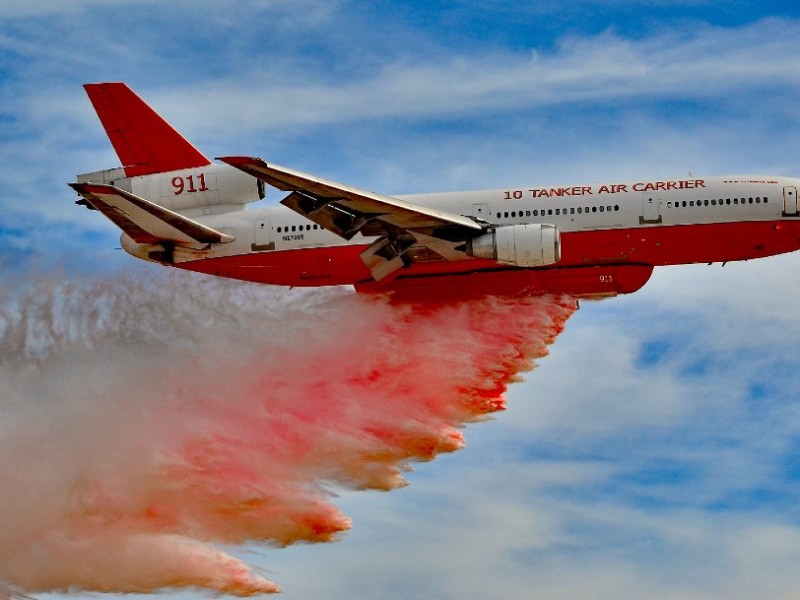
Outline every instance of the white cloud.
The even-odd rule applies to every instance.
[[[766,592],[769,597],[790,598],[798,583],[795,566],[798,560],[798,528],[746,513],[716,514],[684,507],[661,511],[595,500],[587,490],[620,469],[532,461],[488,468],[484,464],[476,468],[425,466],[437,472],[429,481],[413,482],[412,487],[389,498],[370,498],[346,509],[356,516],[356,528],[341,545],[325,556],[312,549],[296,549],[294,558],[268,557],[279,572],[289,597],[315,597],[325,589],[329,597],[345,597],[349,591],[380,598],[422,597],[463,598],[522,596],[577,599],[624,598],[747,598]],[[297,562],[300,555],[317,556],[315,577],[309,579]],[[372,539],[360,531],[378,532],[386,552],[370,551]],[[537,480],[539,470],[552,474]]]
[[[5,0],[3,6],[3,12],[0,16],[0,21],[7,20],[49,17],[61,17],[95,11],[99,9],[120,8],[128,6],[141,7],[150,4],[162,4],[157,0],[72,0],[65,2],[58,0],[39,0],[35,2],[27,2],[23,0]],[[250,10],[275,7],[285,9],[287,5],[298,4],[296,0],[248,0],[243,3],[239,3],[239,8],[245,7]],[[193,8],[203,10],[192,2],[183,1],[170,3],[187,12]],[[216,2],[219,9],[231,11],[235,3],[229,0],[225,2]],[[310,5],[314,0],[304,0],[301,4]]]
[[[252,24],[219,2],[185,16],[188,28],[213,23],[208,38],[231,34],[231,41],[205,54],[187,38],[164,38],[136,21],[87,42],[85,20],[95,32],[107,14],[98,2],[4,4],[5,17],[56,16],[62,21],[50,29],[18,21],[0,46],[23,65],[2,86],[3,111],[16,119],[0,143],[0,205],[12,223],[41,227],[42,238],[27,238],[27,251],[63,252],[65,238],[107,227],[99,216],[72,206],[72,192],[62,184],[79,172],[113,166],[116,161],[79,85],[85,80],[124,79],[206,151],[253,152],[386,192],[502,186],[508,182],[599,180],[696,172],[797,172],[798,21],[783,19],[730,28],[695,26],[633,41],[615,33],[565,38],[551,51],[535,53],[488,45],[457,54],[437,42],[372,44],[393,22],[341,26],[346,14],[317,2],[285,7],[284,21]],[[742,264],[658,269],[650,284],[637,295],[585,306],[526,383],[511,387],[511,408],[492,422],[467,428],[468,450],[419,467],[409,488],[387,495],[345,493],[339,502],[356,526],[338,545],[264,551],[263,563],[292,597],[517,597],[534,594],[548,598],[791,598],[797,590],[798,528],[790,505],[798,499],[796,484],[784,471],[794,465],[800,415],[794,407],[798,380],[791,366],[799,326],[797,256],[788,256]],[[642,364],[642,346],[655,340],[675,347],[653,364]],[[82,260],[97,260],[95,245],[77,241]],[[336,61],[306,50],[310,39],[336,55]],[[771,384],[763,398],[752,398],[751,386]],[[158,9],[171,18],[186,8],[172,4]],[[114,7],[138,10],[139,3],[117,2]],[[59,222],[70,229],[62,235],[51,230]],[[708,366],[687,375],[693,363]]]
[[[163,100],[166,105],[192,106],[193,120],[207,120],[209,114],[227,115],[226,128],[271,128],[390,117],[425,118],[450,118],[487,111],[494,112],[589,102],[614,103],[660,99],[706,100],[765,88],[795,87],[800,73],[795,42],[800,25],[788,20],[767,20],[745,27],[728,29],[699,27],[688,33],[667,32],[657,37],[634,41],[621,38],[609,32],[595,37],[565,39],[553,53],[524,53],[494,52],[452,56],[444,52],[425,58],[409,53],[387,61],[378,73],[344,79],[293,68],[292,63],[271,62],[266,70],[259,69],[243,80],[239,75],[171,92]]]

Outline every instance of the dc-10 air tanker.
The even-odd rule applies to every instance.
[[[491,190],[390,196],[350,186],[247,156],[229,156],[210,161],[123,83],[85,84],[85,89],[123,166],[80,175],[72,186],[82,197],[77,203],[101,212],[122,230],[121,247],[137,258],[211,275],[280,286],[354,286],[358,292],[420,299],[442,297],[457,298],[480,294],[531,294],[564,293],[579,298],[599,298],[634,292],[645,284],[656,266],[748,260],[795,251],[800,247],[799,179],[780,176],[740,175],[504,188]],[[267,185],[286,193],[279,205],[247,209],[249,203],[263,199]]]

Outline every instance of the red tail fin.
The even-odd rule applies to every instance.
[[[128,177],[143,175],[207,165],[211,162],[140,98],[123,83],[84,84],[88,95]]]

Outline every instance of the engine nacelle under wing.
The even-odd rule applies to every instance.
[[[495,260],[500,264],[521,267],[537,267],[555,264],[559,261],[561,256],[560,245],[560,233],[556,225],[546,224],[522,224],[498,227],[467,242],[466,247],[467,254],[474,257]]]

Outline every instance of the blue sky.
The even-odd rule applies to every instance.
[[[387,194],[724,173],[800,174],[800,6],[795,2],[578,0],[574,2],[347,2],[334,0],[175,2],[5,0],[0,20],[0,277],[23,288],[45,272],[67,279],[153,270],[116,250],[119,234],[103,218],[73,205],[74,194],[66,185],[76,174],[118,165],[81,86],[84,82],[125,81],[209,156],[249,154]],[[356,525],[339,543],[276,550],[241,548],[283,586],[287,598],[753,598],[795,598],[800,587],[800,375],[798,363],[800,256],[786,256],[741,264],[660,268],[646,288],[632,296],[583,305],[536,370],[509,390],[510,408],[494,421],[466,428],[468,449],[419,466],[408,488],[390,493],[343,493],[337,503]]]

